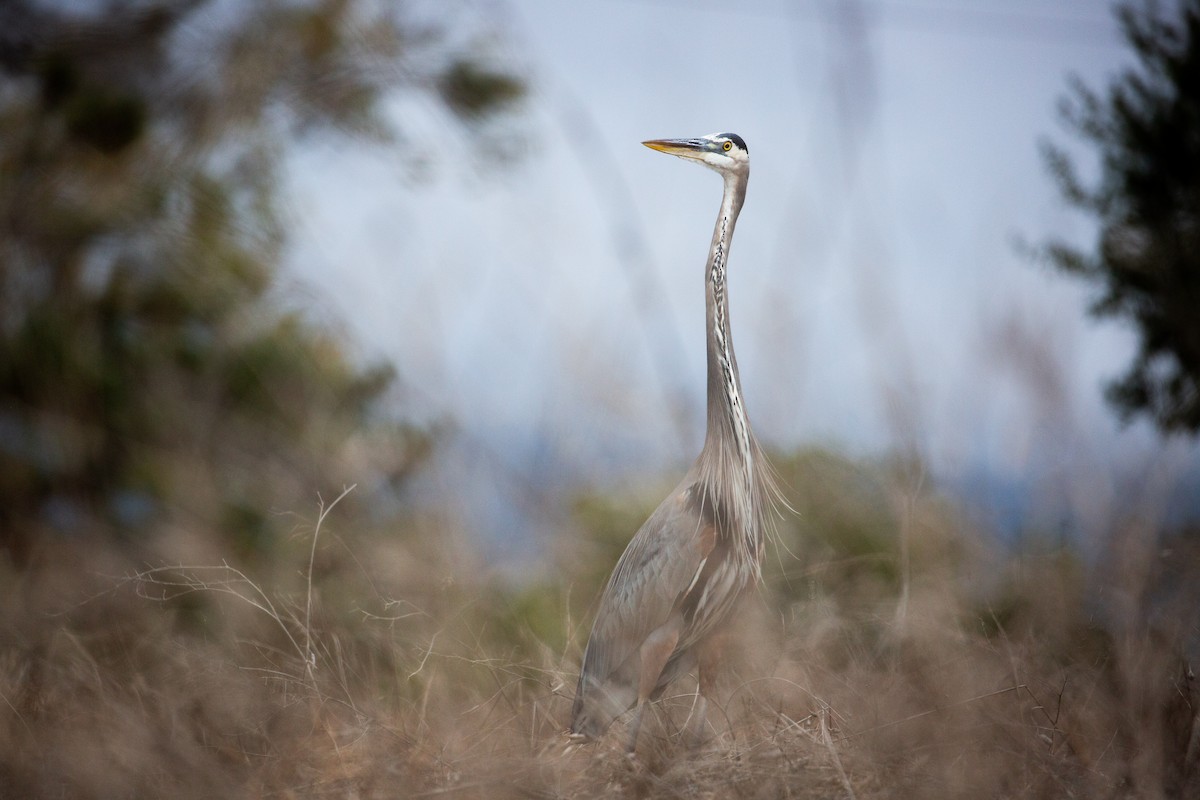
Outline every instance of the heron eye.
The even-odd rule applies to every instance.
[[[732,148],[732,142],[726,140],[723,144],[723,150],[727,152],[731,150]]]

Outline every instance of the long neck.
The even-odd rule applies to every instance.
[[[745,195],[747,175],[728,175],[725,180],[722,202],[713,235],[706,269],[707,389],[708,416],[705,449],[709,457],[719,457],[728,464],[728,459],[734,459],[747,480],[752,480],[753,437],[745,411],[740,380],[731,335],[726,273],[727,260],[735,226]]]

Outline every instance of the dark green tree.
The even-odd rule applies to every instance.
[[[381,485],[400,482],[422,453],[424,439],[387,410],[390,367],[358,365],[338,339],[281,300],[277,284],[287,227],[277,199],[277,173],[287,147],[312,136],[342,136],[354,144],[402,142],[404,130],[379,112],[379,97],[392,91],[423,92],[439,103],[447,125],[473,131],[522,92],[517,79],[488,65],[475,38],[451,27],[458,21],[409,18],[411,4],[357,0],[262,0],[240,4],[192,0],[111,0],[89,4],[9,0],[0,7],[0,498],[0,546],[19,562],[52,531],[145,542],[166,520],[223,532],[234,545],[253,551],[268,546],[275,523],[269,513],[366,475]]]
[[[1098,286],[1101,291],[1090,312],[1097,317],[1127,319],[1133,323],[1140,339],[1137,354],[1126,372],[1106,387],[1106,398],[1124,420],[1145,414],[1163,431],[1194,434],[1200,431],[1200,0],[1182,0],[1167,13],[1154,2],[1121,4],[1117,10],[1120,26],[1137,59],[1101,95],[1076,80],[1060,109],[1071,130],[1099,151],[1101,173],[1092,186],[1082,181],[1072,159],[1058,146],[1045,145],[1045,158],[1066,201],[1099,220],[1099,235],[1094,247],[1084,250],[1056,241],[1048,244],[1047,253],[1058,268]]]

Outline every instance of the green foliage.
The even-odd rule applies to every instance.
[[[823,449],[805,449],[775,461],[788,501],[797,513],[786,514],[779,527],[780,540],[787,553],[768,558],[767,572],[783,571],[771,581],[785,595],[796,599],[816,593],[865,591],[873,598],[881,591],[893,596],[898,586],[897,516],[888,494],[888,476],[884,470]],[[822,565],[818,573],[809,573],[806,568],[815,564]]]
[[[572,559],[572,577],[598,598],[613,567],[634,535],[654,510],[670,487],[664,484],[657,494],[654,488],[636,497],[625,495],[585,494],[576,499],[573,509],[573,517],[588,548],[587,554]]]
[[[64,115],[70,136],[107,154],[114,154],[132,144],[141,134],[145,125],[145,108],[139,100],[129,95],[111,94],[101,90],[75,93]]]
[[[1106,397],[1124,419],[1146,414],[1164,431],[1200,433],[1200,291],[1200,117],[1200,1],[1181,0],[1177,17],[1169,18],[1154,4],[1124,3],[1117,9],[1124,33],[1137,59],[1102,95],[1076,81],[1062,107],[1064,119],[1074,132],[1099,151],[1101,175],[1096,187],[1085,186],[1070,158],[1059,147],[1045,146],[1046,162],[1066,201],[1098,219],[1101,232],[1092,252],[1054,241],[1045,252],[1056,266],[1102,288],[1091,310],[1096,316],[1128,319],[1134,323],[1140,337],[1139,350],[1127,372],[1107,387]]]
[[[496,586],[490,588],[484,607],[488,610],[486,616],[490,637],[498,648],[515,649],[513,655],[520,661],[534,660],[546,648],[552,653],[562,653],[566,647],[568,633],[563,626],[567,616],[566,598],[561,586],[548,583],[535,583],[517,588]]]
[[[468,119],[481,118],[520,98],[523,93],[523,85],[508,74],[487,68],[468,60],[456,62],[440,76],[438,87],[444,101],[457,114]]]
[[[428,438],[397,422],[386,400],[395,374],[387,365],[362,366],[335,337],[280,302],[276,289],[287,223],[277,207],[275,174],[282,154],[297,135],[315,130],[386,137],[390,125],[375,112],[382,92],[408,85],[441,97],[440,78],[460,68],[463,56],[439,43],[437,25],[407,23],[400,8],[350,0],[253,3],[217,9],[215,0],[169,0],[146,7],[114,1],[95,8],[16,1],[5,13],[8,40],[0,81],[0,400],[0,545],[23,562],[48,529],[149,543],[166,521],[222,532],[235,551],[269,554],[285,523],[269,509],[296,507],[315,492],[355,481],[394,489],[428,451]],[[459,82],[473,91],[445,100],[452,115],[495,112],[519,94],[520,86],[496,71]]]

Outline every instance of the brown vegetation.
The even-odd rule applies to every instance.
[[[635,762],[622,756],[617,734],[596,745],[572,746],[563,734],[588,613],[624,518],[599,501],[582,502],[551,577],[513,588],[488,573],[438,518],[410,520],[401,534],[356,522],[353,494],[318,521],[299,526],[272,568],[225,563],[136,570],[109,545],[69,543],[42,551],[37,568],[0,579],[0,795],[7,797],[420,797],[584,797],[613,795],[711,797],[1200,797],[1196,682],[1184,655],[1198,633],[1195,541],[1129,535],[1119,570],[1101,559],[1094,569],[1066,550],[999,555],[977,542],[949,504],[893,468],[869,468],[811,452],[784,464],[798,514],[785,522],[765,589],[748,600],[710,744],[693,750],[678,739],[691,702],[688,685],[654,708]],[[907,571],[898,556],[896,531],[909,537]]]

